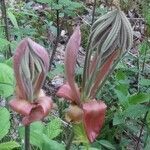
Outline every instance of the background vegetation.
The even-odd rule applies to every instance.
[[[81,24],[82,38],[82,47],[79,54],[76,80],[81,84],[81,73],[83,70],[83,64],[89,31],[92,21],[111,10],[113,6],[111,0],[92,1],[66,0],[28,0],[24,1],[20,0],[1,0],[1,10],[0,15],[1,19],[0,24],[0,150],[23,149],[23,145],[24,129],[20,122],[20,116],[10,110],[8,106],[9,101],[13,95],[15,87],[12,65],[12,56],[14,53],[18,42],[25,37],[30,37],[42,45],[46,48],[51,58],[50,66],[51,70],[48,74],[46,81],[43,87],[47,94],[53,96],[56,104],[59,109],[54,110],[51,115],[46,118],[43,122],[36,122],[31,125],[31,142],[33,150],[56,150],[63,150],[66,145],[68,146],[70,150],[83,150],[88,148],[75,140],[70,144],[70,132],[72,131],[72,127],[69,123],[65,122],[64,115],[65,109],[69,106],[67,102],[57,98],[54,94],[62,84],[64,71],[63,63],[64,55],[64,48],[66,43],[72,32],[74,26],[79,23]],[[116,67],[114,71],[107,81],[102,90],[97,93],[97,99],[104,99],[108,107],[105,124],[99,136],[95,142],[90,145],[90,150],[141,150],[150,150],[150,0],[121,0],[120,2],[122,10],[125,12],[132,25],[134,32],[134,43],[132,49],[124,56]],[[82,134],[78,128],[76,128],[75,133],[82,136]]]

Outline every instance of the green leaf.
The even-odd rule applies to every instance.
[[[48,136],[44,134],[44,124],[41,123],[43,122],[34,122],[33,124],[32,122],[30,129],[31,127],[30,132],[30,141],[32,145],[36,146],[41,150],[56,150],[60,149],[61,150],[65,150],[64,145],[52,140],[50,140]],[[19,130],[20,135],[23,140],[24,138],[24,127],[21,127]]]
[[[31,144],[40,148],[40,150],[42,150],[43,140],[43,135],[44,125],[40,122],[35,122],[31,124],[30,129],[30,138]],[[20,135],[23,140],[24,138],[24,127],[20,127],[19,130]]]
[[[112,145],[109,141],[105,140],[100,140],[99,143],[104,147],[110,150],[116,150],[115,146]]]
[[[42,150],[65,150],[65,146],[64,145],[57,142],[58,141],[50,140],[45,134],[43,137],[43,142],[44,140]]]
[[[133,105],[142,103],[147,102],[150,100],[150,94],[148,93],[136,93],[136,94],[129,96],[128,100],[130,104],[132,104]]]
[[[10,120],[10,114],[8,110],[6,108],[0,107],[0,141],[8,132],[10,127],[10,123],[9,118]]]
[[[0,44],[1,48],[0,50],[1,52],[4,47],[9,45],[10,43],[10,42],[3,38],[0,38]]]
[[[12,149],[20,147],[20,146],[17,142],[13,141],[8,142],[2,143],[0,145],[0,150],[12,150]]]
[[[10,11],[7,12],[9,18],[11,22],[15,28],[19,28],[16,18],[12,12]]]
[[[57,10],[59,10],[63,8],[63,5],[59,4],[55,4],[55,2],[52,7],[52,9]]]
[[[150,80],[148,79],[141,79],[139,83],[140,85],[145,86],[150,86]]]
[[[84,128],[82,123],[78,124],[74,124],[73,127],[74,132],[75,136],[75,140],[73,140],[77,143],[85,143],[85,144],[89,143],[89,142],[86,135]]]
[[[128,86],[124,84],[121,84],[117,85],[114,91],[116,94],[121,105],[122,105],[126,107],[128,104],[128,100],[127,102],[128,99],[127,98],[129,94],[128,93]]]
[[[7,65],[3,63],[0,63],[0,95],[6,98],[12,95],[14,91],[14,80],[13,69]]]
[[[61,127],[61,123],[60,119],[56,118],[52,120],[51,121],[51,122],[47,124],[46,129],[46,130],[45,134],[51,139],[52,139],[58,136],[62,131]]]
[[[124,114],[127,118],[128,117],[136,119],[141,118],[139,117],[143,116],[143,114],[144,114],[148,111],[148,107],[144,105],[138,104],[137,105],[133,105],[129,106],[124,112]]]
[[[145,148],[144,146],[144,150],[150,150],[150,136],[148,136],[147,142]]]
[[[122,113],[123,112],[118,111],[114,114],[113,123],[113,125],[117,125],[122,124],[126,121],[124,121],[124,117]]]

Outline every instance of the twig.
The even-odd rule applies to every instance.
[[[94,0],[94,2],[92,14],[92,25],[94,22],[95,16],[96,4],[96,0]]]
[[[50,70],[53,62],[56,51],[58,45],[60,33],[60,23],[59,14],[59,10],[56,10],[56,18],[57,30],[57,34],[55,43],[51,56],[50,61],[49,70]],[[56,0],[56,3],[59,4],[59,0]]]
[[[89,23],[82,17],[78,14],[76,13],[77,16],[85,23],[89,26],[91,27],[91,24]]]
[[[137,92],[140,92],[140,84],[139,86],[140,82],[139,83],[140,79],[140,56],[138,51],[137,62],[137,66],[138,70],[137,77]]]
[[[7,17],[6,9],[5,0],[1,0],[1,5],[2,17],[4,21],[4,26],[5,34],[7,41],[11,42],[10,41],[10,38],[8,26]],[[8,49],[9,47],[8,52],[5,53],[5,57],[8,58],[12,56],[10,44],[9,46]]]
[[[136,148],[135,150],[138,150],[140,141],[143,131],[145,124],[143,123],[143,125],[141,127],[139,136],[137,141]],[[145,122],[149,111],[147,111],[144,117],[143,121],[144,123]]]
[[[137,58],[137,56],[128,51],[128,54],[132,55],[134,58]],[[150,67],[150,65],[149,65],[145,63],[145,67],[146,65],[149,69]]]

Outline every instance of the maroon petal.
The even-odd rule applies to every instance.
[[[74,79],[75,71],[76,62],[79,48],[80,47],[81,37],[80,28],[81,27],[77,26],[69,40],[66,47],[65,58],[65,68],[67,79],[68,82],[72,90],[73,91],[76,98],[77,103],[79,104],[80,102],[79,95],[77,91],[76,92],[76,87]]]
[[[67,83],[65,84],[59,88],[59,89],[56,94],[57,96],[62,97],[68,100],[75,101],[76,97],[75,98],[74,93],[71,88],[69,84]]]
[[[33,110],[31,110],[29,115],[25,116],[22,121],[22,122],[24,125],[28,125],[33,122],[36,121],[43,119],[46,115],[47,116],[52,108],[52,101],[50,97],[44,96],[46,97],[40,97],[36,102],[36,106],[31,109]]]
[[[83,104],[83,113],[84,111],[83,117],[83,121],[87,136],[90,142],[93,142],[99,134],[100,131],[104,122],[105,116],[106,106],[104,102],[100,101],[93,100],[91,101]]]
[[[26,116],[24,115],[29,115],[31,111],[34,106],[34,105],[25,100],[21,99],[22,100],[18,99],[14,99],[10,101],[9,104],[12,109],[16,112],[20,114]]]
[[[118,55],[118,54],[115,50],[108,58],[104,64],[102,66],[98,74],[94,84],[90,93],[90,96],[93,97],[95,96],[96,92],[96,91],[100,85],[100,84],[102,81],[107,75],[115,60]]]

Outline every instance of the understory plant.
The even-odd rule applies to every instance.
[[[78,25],[75,29],[74,32],[70,38],[66,47],[65,58],[66,83],[58,90],[57,95],[66,99],[69,100],[70,104],[66,112],[66,120],[73,123],[74,130],[79,129],[83,132],[82,136],[76,135],[76,140],[80,143],[87,144],[93,142],[97,137],[102,127],[104,122],[106,109],[107,107],[104,100],[97,100],[96,97],[97,90],[101,89],[102,86],[105,82],[107,78],[113,70],[122,55],[123,55],[131,48],[133,40],[133,34],[131,26],[128,20],[125,15],[117,5],[116,9],[108,13],[101,17],[92,25],[87,48],[85,61],[83,71],[82,81],[82,85],[80,88],[75,81],[75,69],[78,52],[80,46],[81,38],[80,28]]]
[[[133,35],[131,26],[128,20],[125,15],[117,5],[115,9],[101,17],[92,25],[88,41],[85,61],[84,65],[82,79],[82,83],[79,87],[75,81],[75,69],[78,52],[80,47],[81,39],[81,34],[79,24],[75,29],[66,46],[65,59],[66,83],[57,91],[57,96],[62,97],[69,100],[70,104],[66,112],[65,117],[67,121],[72,123],[76,141],[85,145],[94,142],[98,135],[103,125],[105,118],[106,109],[107,107],[104,100],[98,100],[96,97],[97,91],[102,88],[107,78],[113,70],[116,65],[121,57],[131,48],[133,40]],[[49,67],[49,57],[45,49],[40,45],[36,43],[29,38],[26,38],[19,44],[13,57],[14,63],[14,73],[16,80],[16,89],[14,98],[9,102],[11,108],[22,116],[23,116],[22,122],[25,127],[25,150],[30,150],[30,124],[35,121],[41,120],[48,115],[53,106],[51,98],[46,96],[41,89],[47,74]],[[80,130],[82,135],[78,135],[76,132],[77,129]]]
[[[16,80],[16,89],[15,96],[9,103],[10,107],[15,111],[21,115],[23,116],[22,122],[25,127],[25,149],[27,150],[29,149],[30,133],[29,126],[32,122],[40,120],[47,116],[52,108],[52,101],[50,97],[45,96],[44,92],[41,89],[42,86],[49,68],[49,57],[45,49],[40,45],[28,38],[24,39],[24,41],[23,39],[17,48],[15,53],[13,57],[14,63],[14,73]]]

